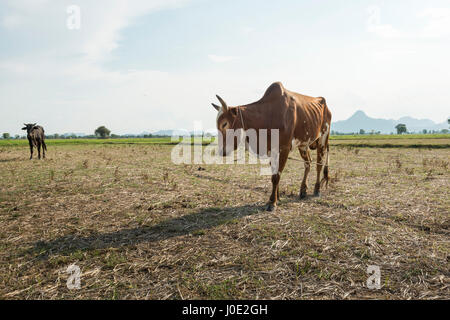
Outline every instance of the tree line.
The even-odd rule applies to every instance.
[[[138,135],[130,134],[122,135],[112,134],[110,130],[104,126],[100,126],[95,130],[93,135],[86,135],[78,136],[75,134],[57,134],[45,135],[46,139],[75,139],[79,138],[88,139],[126,138],[152,138],[167,137],[167,135],[156,135],[148,134]],[[440,134],[438,133],[446,134],[450,133],[448,129],[436,130],[430,130],[424,129],[420,132],[409,132],[405,124],[399,124],[395,126],[396,134],[414,134],[418,133],[425,134]],[[359,132],[345,133],[340,132],[331,130],[331,135],[374,135],[381,134],[381,132],[372,130],[367,133],[364,129],[360,129]],[[15,135],[13,138],[9,133],[3,133],[2,138],[6,140],[9,139],[26,139],[26,136]],[[447,120],[450,126],[450,119]],[[394,132],[389,133],[394,135]]]
[[[448,134],[449,130],[448,129],[436,130],[431,130],[423,129],[422,131],[418,132],[409,132],[405,124],[399,123],[401,124],[397,124],[394,128],[396,130],[396,134],[400,135],[403,134]],[[337,131],[331,130],[331,135],[365,135],[369,134],[370,135],[374,135],[381,134],[381,132],[379,131],[372,130],[368,132],[367,133],[364,129],[360,129],[359,132],[346,133],[342,133]],[[450,126],[450,118],[448,122]],[[394,134],[394,131],[389,134]]]

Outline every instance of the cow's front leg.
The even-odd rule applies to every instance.
[[[278,169],[278,172],[272,175],[272,191],[267,209],[267,211],[273,211],[276,209],[277,203],[279,199],[279,183],[281,175],[282,172],[286,163],[289,153],[289,148],[286,148],[280,152],[278,164],[278,168],[276,168],[275,167],[275,171]]]
[[[280,177],[280,173],[279,173],[272,175],[272,192],[270,197],[270,201],[268,207],[267,206],[267,211],[272,211],[276,208],[278,199],[278,188]]]
[[[299,148],[299,151],[301,156],[304,161],[304,165],[305,167],[303,179],[301,185],[299,197],[302,199],[306,198],[307,192],[307,178],[310,170],[311,164],[311,158],[309,148],[305,147],[307,148]]]

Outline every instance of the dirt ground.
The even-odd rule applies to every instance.
[[[318,198],[297,199],[304,168],[297,151],[292,152],[280,184],[282,199],[276,212],[264,211],[271,187],[270,177],[259,175],[259,165],[174,165],[170,160],[172,145],[81,145],[49,147],[47,159],[29,161],[27,147],[1,147],[0,153],[0,299],[367,299],[450,299],[450,180],[449,167],[450,149],[404,148],[358,148],[335,146],[331,148],[329,188]],[[69,290],[66,285],[69,275],[66,271],[72,263],[81,269],[81,288]],[[369,289],[366,284],[369,265],[379,266],[381,274],[381,289]],[[313,167],[310,174],[308,193],[312,194],[316,173]]]

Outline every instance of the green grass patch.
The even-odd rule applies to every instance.
[[[101,139],[46,139],[45,141],[47,146],[68,145],[98,145],[121,144],[132,144],[143,145],[147,144],[152,145],[175,145],[179,143],[182,139],[174,139],[174,140],[170,137],[163,137],[161,138],[133,138]],[[0,146],[28,146],[28,140],[24,139],[10,139],[6,140],[0,140]],[[191,138],[191,143],[201,143],[205,146],[211,142],[207,139],[202,142],[202,138]]]
[[[392,139],[450,139],[450,134],[406,134],[402,135],[394,134],[393,135],[389,134],[376,134],[372,135],[331,135],[329,140],[378,140],[383,139],[381,140]]]

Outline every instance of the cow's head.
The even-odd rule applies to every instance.
[[[237,149],[238,145],[237,133],[233,132],[233,141],[229,141],[227,145],[227,130],[235,130],[235,124],[239,122],[237,119],[238,115],[238,111],[236,107],[228,107],[226,103],[220,96],[216,95],[221,104],[221,106],[212,103],[212,105],[218,112],[216,120],[216,123],[219,134],[220,132],[219,139],[221,136],[221,141],[219,141],[219,155],[225,156],[231,153],[232,151]]]
[[[28,134],[29,132],[30,134],[31,130],[32,130],[36,127],[36,123],[32,124],[25,124],[24,122],[25,127],[22,128],[22,130],[26,130]]]

